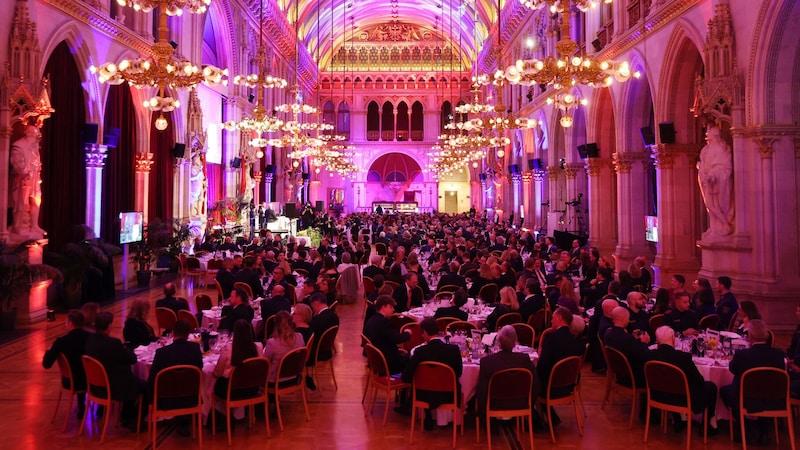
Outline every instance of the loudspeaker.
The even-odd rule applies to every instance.
[[[537,158],[533,160],[534,164],[534,170],[545,170],[546,168],[541,158]]]
[[[588,156],[588,151],[586,143],[581,145],[578,145],[577,149],[580,157],[582,159],[586,159]]]
[[[255,95],[253,94],[249,94],[248,99],[248,100],[252,104],[255,99]]]
[[[82,143],[96,143],[98,136],[98,124],[94,123],[85,123],[81,135]]]
[[[647,126],[647,127],[640,128],[640,132],[643,144],[643,145],[648,146],[655,144],[655,137],[654,132],[651,127]]]
[[[265,169],[265,172],[271,174],[275,174],[276,170],[276,166],[271,164],[268,164]]]
[[[508,168],[510,174],[517,174],[521,173],[519,165],[515,164],[511,164],[513,165],[509,165]]]
[[[528,162],[528,170],[531,171],[535,170],[536,169],[535,164],[535,159],[529,159]]]
[[[183,143],[176,143],[172,150],[172,153],[175,158],[183,158],[185,154],[185,144]]]
[[[661,143],[671,144],[676,142],[676,131],[673,122],[662,122],[658,124],[660,136]]]
[[[599,52],[602,48],[602,47],[601,43],[599,39],[596,39],[591,42],[591,43],[595,51],[595,52]]]
[[[482,181],[486,181],[487,177],[486,174],[482,173],[480,174],[479,175],[479,180]]]
[[[596,143],[587,143],[586,145],[587,157],[590,158],[596,158],[600,156],[599,153],[599,149]]]
[[[310,174],[308,173],[302,173],[302,180],[309,180],[310,178]]]
[[[231,162],[230,166],[231,168],[235,168],[237,169],[241,167],[241,165],[242,159],[239,157],[235,157]]]
[[[315,211],[318,212],[323,212],[324,210],[324,202],[320,200],[317,200],[315,203]]]
[[[286,202],[284,208],[284,215],[287,217],[291,219],[297,218],[298,216],[296,205],[294,202]]]
[[[118,128],[111,127],[108,134],[104,134],[103,141],[105,145],[109,148],[118,148],[119,142],[121,132],[122,131]]]
[[[169,42],[174,51],[175,50],[176,50],[178,46],[178,43],[174,41],[170,40],[172,41]]]

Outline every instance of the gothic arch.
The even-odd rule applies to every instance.
[[[702,75],[704,65],[702,59],[703,40],[698,41],[698,36],[690,26],[681,20],[675,28],[669,40],[669,45],[666,51],[658,92],[658,98],[662,99],[655,112],[656,122],[667,121],[673,122],[677,131],[676,137],[678,142],[685,143],[697,143],[702,142],[702,131],[697,120],[690,111],[694,101],[695,85],[697,75]]]
[[[638,54],[633,54],[631,65],[632,70],[641,70],[641,78],[632,78],[623,84],[618,100],[619,108],[618,123],[626,124],[626,127],[618,129],[616,138],[617,152],[632,152],[643,151],[640,133],[640,128],[647,126],[652,126],[652,122],[654,102],[652,80],[642,63]]]

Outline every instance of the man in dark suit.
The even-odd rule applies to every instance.
[[[331,359],[333,355],[329,349],[321,349],[315,362],[313,358],[317,351],[321,339],[324,333],[331,328],[339,325],[339,319],[335,312],[328,308],[327,299],[326,295],[321,292],[316,292],[310,295],[310,304],[314,314],[309,324],[309,328],[313,333],[314,339],[311,350],[311,356],[308,361],[308,365],[313,365],[317,361],[326,361]],[[310,375],[306,375],[306,384],[309,389],[313,390],[317,389]]]
[[[395,300],[391,297],[387,295],[381,295],[376,299],[375,306],[377,313],[368,319],[364,326],[363,333],[375,347],[379,349],[386,359],[389,369],[392,374],[396,374],[402,372],[408,361],[408,355],[399,349],[397,345],[409,340],[411,336],[409,332],[399,333],[391,324],[389,320],[395,310]]]
[[[690,309],[690,298],[687,292],[678,293],[674,301],[674,307],[663,316],[663,324],[670,327],[675,331],[679,332],[685,336],[696,335],[699,333],[699,324],[696,313]]]
[[[679,351],[674,348],[675,333],[669,326],[661,326],[656,331],[657,349],[651,352],[651,360],[664,362],[678,367],[686,376],[689,387],[692,410],[695,414],[701,413],[707,408],[709,422],[715,415],[717,392],[717,387],[713,382],[705,381],[693,361],[690,353]],[[675,396],[671,394],[652,392],[654,400],[672,403],[676,401]],[[708,430],[710,435],[716,434],[717,430],[709,425]],[[680,419],[676,416],[676,423]]]
[[[309,278],[314,272],[314,268],[312,264],[307,260],[307,251],[304,249],[299,249],[297,252],[297,259],[293,261],[291,265],[293,270],[301,269],[306,271],[309,275]]]
[[[618,306],[613,309],[611,316],[614,325],[606,330],[604,339],[605,345],[620,351],[627,358],[633,372],[637,387],[645,387],[644,368],[644,364],[650,357],[648,346],[650,339],[649,333],[641,332],[636,335],[628,334],[627,329],[629,322],[629,313],[628,309],[622,306]]]
[[[404,382],[412,383],[415,371],[420,363],[429,361],[442,363],[452,368],[455,373],[456,381],[456,391],[460,398],[461,392],[461,387],[458,381],[463,369],[460,349],[455,345],[445,343],[440,339],[438,326],[434,318],[426,318],[419,324],[425,344],[416,347],[401,377]],[[432,392],[421,390],[417,392],[417,399],[429,403],[430,409],[425,409],[424,428],[430,431],[433,427],[431,409],[436,409],[439,405],[456,401],[460,404],[460,399],[454,399],[452,394],[441,392]]]
[[[452,317],[463,321],[467,321],[469,316],[467,312],[460,309],[467,303],[467,292],[463,289],[459,289],[453,293],[453,296],[451,300],[451,306],[437,308],[434,314],[434,320],[443,317]]]
[[[553,331],[546,335],[542,344],[542,351],[536,366],[537,384],[538,389],[536,393],[539,395],[545,395],[548,386],[549,377],[553,367],[560,361],[571,356],[580,356],[584,349],[571,333],[569,327],[572,321],[572,313],[566,308],[560,307],[553,312],[552,320],[552,327]]]
[[[526,324],[529,317],[541,309],[545,308],[545,298],[539,286],[539,281],[532,277],[527,279],[524,290],[525,297],[520,304],[519,311],[522,316],[522,322]]]
[[[437,286],[437,292],[439,292],[442,287],[450,285],[458,286],[460,288],[466,291],[467,289],[466,282],[464,277],[458,274],[461,266],[457,261],[454,260],[450,262],[448,267],[449,271],[441,276]]]
[[[400,312],[404,312],[413,307],[422,305],[423,298],[420,289],[415,289],[418,285],[418,275],[413,272],[409,272],[404,277],[404,283],[400,284],[393,292],[392,296],[397,305],[396,311]]]
[[[85,352],[86,342],[91,334],[83,329],[84,323],[84,315],[80,310],[74,309],[68,312],[66,321],[67,335],[56,338],[49,350],[45,352],[42,363],[44,368],[48,369],[53,366],[59,354],[64,354],[71,370],[74,384],[73,389],[77,391],[86,391],[86,377],[81,357]],[[85,392],[80,392],[78,396],[78,405],[77,414],[79,418],[83,416],[85,408]],[[62,378],[62,387],[68,388],[68,380]]]
[[[220,251],[237,252],[241,251],[240,247],[234,243],[231,236],[226,236],[223,244],[222,244],[216,249]]]
[[[278,284],[273,287],[271,293],[271,297],[267,299],[261,300],[260,304],[261,314],[264,323],[266,323],[267,319],[280,311],[284,311],[291,312],[292,303],[286,296],[286,291],[283,285]]]
[[[233,267],[233,258],[225,258],[221,267],[218,271],[215,278],[220,285],[222,292],[223,298],[218,299],[219,304],[220,303],[229,297],[233,288],[235,281],[232,271]]]
[[[163,291],[165,297],[156,301],[155,303],[155,307],[160,308],[158,307],[169,308],[175,312],[176,316],[180,310],[189,310],[189,304],[175,298],[176,288],[175,284],[171,282],[164,284]]]
[[[364,268],[362,273],[364,277],[368,277],[374,280],[375,276],[379,274],[385,277],[387,272],[381,267],[383,256],[382,256],[375,253],[370,255],[370,265]]]
[[[244,282],[250,286],[255,297],[262,297],[264,294],[264,290],[257,272],[253,269],[255,262],[255,258],[252,256],[248,256],[243,259],[244,268],[235,275],[235,282]]]
[[[107,311],[100,311],[95,320],[95,334],[89,336],[86,343],[86,355],[96,359],[105,367],[111,389],[111,399],[123,402],[120,415],[124,426],[135,429],[137,410],[135,406],[136,401],[143,387],[133,374],[130,366],[137,363],[137,358],[134,352],[125,347],[121,340],[109,336],[109,330],[113,320],[113,314]]]
[[[739,419],[739,396],[741,377],[743,373],[750,369],[762,367],[772,367],[785,370],[785,354],[782,350],[772,347],[766,343],[768,336],[768,329],[766,323],[759,319],[749,320],[748,331],[751,348],[739,350],[735,353],[729,365],[729,369],[734,376],[733,383],[722,387],[720,391],[720,396],[726,406],[732,409],[734,419]],[[763,444],[768,444],[768,437],[769,421],[761,417],[758,421],[758,441]],[[749,407],[752,411],[760,407],[764,409],[772,409],[781,407],[782,400],[778,400],[776,404],[768,400],[761,401],[751,401]],[[755,428],[751,423],[746,426]],[[741,429],[738,423],[735,429]]]
[[[219,324],[219,329],[232,332],[235,322],[241,319],[246,320],[249,324],[254,319],[254,310],[249,304],[249,299],[247,294],[242,288],[234,288],[229,298],[230,305],[224,306],[222,310],[222,318]]]
[[[488,355],[481,359],[479,376],[476,388],[477,411],[480,416],[485,415],[489,383],[491,376],[500,371],[511,368],[519,368],[526,369],[533,373],[534,369],[533,365],[528,354],[522,353],[515,353],[513,350],[517,342],[517,335],[513,327],[509,325],[501,328],[498,332],[496,338],[500,348],[499,352]],[[511,403],[503,403],[496,406],[510,409],[516,406]]]

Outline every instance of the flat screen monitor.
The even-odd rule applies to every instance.
[[[646,240],[652,242],[658,242],[658,216],[645,216],[646,228]]]
[[[120,244],[124,244],[138,242],[143,239],[143,212],[122,212],[119,214],[120,220]]]

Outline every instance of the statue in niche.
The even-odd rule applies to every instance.
[[[727,236],[733,233],[734,221],[733,185],[732,181],[733,173],[732,152],[730,146],[722,140],[720,128],[712,127],[706,131],[707,145],[701,150],[700,159],[697,165],[698,173],[698,179],[705,205],[708,212],[710,225],[708,230],[704,233],[704,237],[720,237]]]
[[[39,212],[41,201],[41,184],[40,133],[37,127],[30,125],[24,129],[24,136],[12,143],[9,161],[11,169],[13,221],[13,232],[20,234],[29,233],[43,235],[44,231],[38,226]]]

